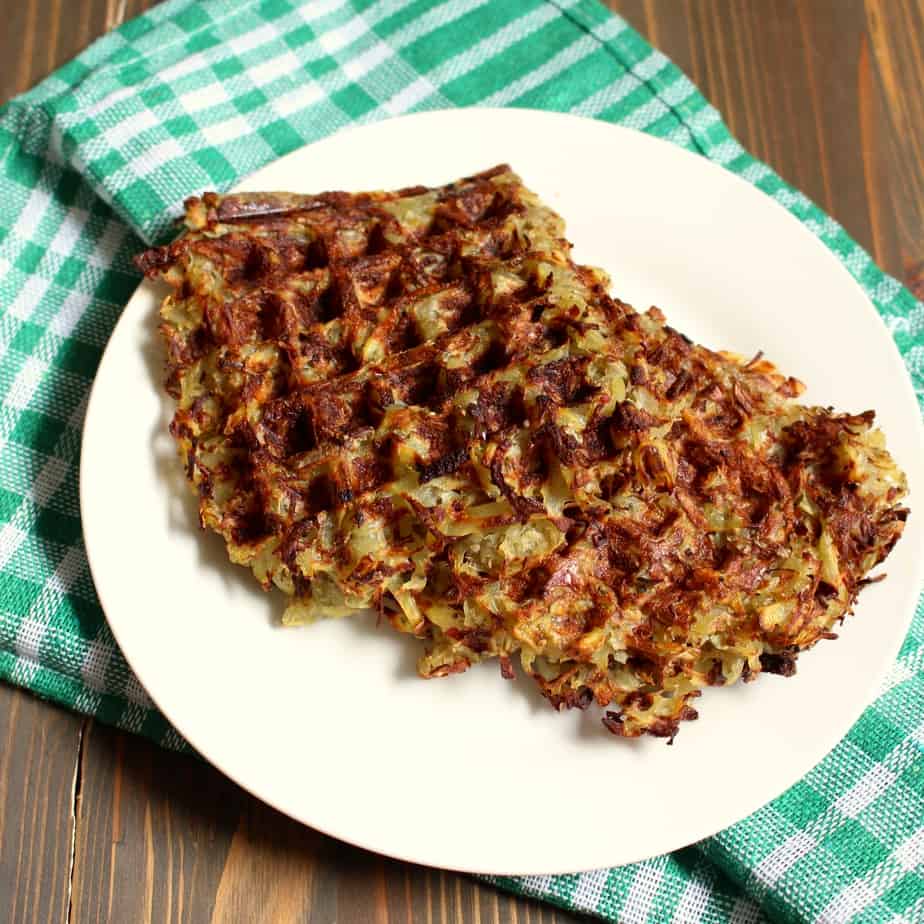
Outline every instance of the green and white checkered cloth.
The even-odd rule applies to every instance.
[[[924,310],[898,282],[883,274],[836,223],[741,147],[693,84],[622,21],[591,0],[314,0],[171,0],[108,35],[34,89],[0,110],[0,677],[108,723],[184,747],[132,676],[104,622],[88,570],[78,513],[77,466],[88,390],[108,335],[139,279],[129,260],[146,242],[163,240],[185,197],[206,188],[224,189],[270,160],[343,127],[419,109],[479,105],[512,105],[574,112],[634,127],[700,153],[742,176],[788,208],[834,251],[872,299],[904,355],[920,401],[924,395]],[[695,846],[639,864],[578,875],[493,879],[503,887],[626,924],[631,922],[924,921],[924,608],[919,607],[910,633],[876,701],[833,752],[791,790],[739,824]]]

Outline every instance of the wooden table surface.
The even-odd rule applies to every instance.
[[[24,693],[0,685],[0,921],[52,924],[59,922],[342,922],[567,922],[578,918],[546,906],[511,898],[464,876],[391,861],[340,843],[294,823],[250,797],[209,766],[47,705]],[[831,213],[889,271],[924,293],[924,0],[609,0],[612,6],[687,72],[723,114],[742,143]],[[29,87],[102,33],[153,4],[147,0],[4,0],[4,28],[0,33],[0,102]]]

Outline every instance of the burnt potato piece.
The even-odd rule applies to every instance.
[[[174,243],[138,256],[139,268],[171,286],[159,312],[167,356],[167,390],[178,403],[171,429],[199,503],[201,524],[224,537],[232,561],[249,566],[265,589],[275,585],[287,595],[286,625],[373,608],[397,629],[422,639],[421,676],[442,677],[496,656],[503,678],[512,678],[516,660],[555,707],[601,708],[603,725],[615,735],[673,737],[703,687],[754,679],[764,671],[790,676],[798,658],[850,612],[870,570],[885,558],[903,529],[905,483],[873,425],[873,413],[848,414],[795,403],[803,387],[759,357],[749,360],[699,347],[671,328],[655,307],[642,314],[609,295],[604,272],[572,262],[562,220],[502,166],[439,188],[366,193],[204,195],[186,202],[185,231]]]

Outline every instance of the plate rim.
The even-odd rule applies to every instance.
[[[154,287],[144,279],[129,297],[107,341],[89,392],[82,430],[79,475],[79,507],[87,559],[94,586],[107,623],[123,657],[161,714],[179,731],[194,750],[245,791],[298,822],[346,843],[406,862],[438,867],[461,872],[504,876],[559,875],[582,872],[594,867],[583,865],[569,868],[535,866],[486,870],[475,865],[441,860],[420,852],[392,851],[371,839],[367,841],[310,820],[258,785],[227,769],[212,747],[202,747],[186,729],[183,718],[164,708],[142,677],[148,670],[139,670],[124,646],[117,620],[111,620],[105,598],[103,571],[95,564],[86,524],[95,521],[86,489],[89,453],[83,451],[92,424],[99,381],[121,328],[131,326],[129,308],[143,291]],[[800,233],[807,245],[816,248],[856,290],[880,326],[894,363],[899,363],[904,401],[910,400],[918,410],[914,434],[919,451],[924,449],[924,422],[908,370],[894,340],[865,290],[831,249],[780,202],[744,178],[707,157],[640,130],[579,115],[535,109],[495,107],[462,107],[429,110],[392,117],[358,125],[352,124],[271,161],[237,182],[228,192],[253,188],[250,183],[282,162],[299,160],[305,151],[336,136],[353,135],[380,124],[431,119],[498,117],[509,119],[524,118],[589,123],[617,133],[627,133],[690,158],[745,187],[783,213],[794,233]],[[771,796],[764,798],[744,815],[736,813],[731,820],[724,817],[693,839],[669,848],[670,852],[711,836],[745,819],[781,795],[826,758],[875,699],[877,689],[896,658],[913,619],[916,599],[920,595],[924,569],[924,556],[918,556],[914,583],[915,597],[910,589],[900,632],[882,652],[880,668],[869,674],[861,704],[836,724],[836,732],[822,735],[823,749],[793,775],[786,774]],[[642,861],[661,854],[645,853],[628,860],[620,860],[618,865]]]

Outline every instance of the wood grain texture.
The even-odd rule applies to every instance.
[[[154,5],[158,0],[1,0],[0,7],[4,24],[0,31],[0,103],[28,89],[56,68],[72,58],[98,37]]]
[[[0,688],[0,921],[45,923],[72,922],[159,922],[386,922],[550,924],[578,919],[551,908],[511,898],[466,877],[390,861],[343,844],[294,823],[256,801],[202,762],[158,750],[144,741],[90,724],[80,743],[84,722],[17,691]],[[832,213],[888,272],[902,277],[924,298],[924,0],[609,0],[609,4],[684,69],[718,108],[741,143]],[[152,5],[154,0],[0,0],[0,102],[29,87],[104,32]]]
[[[919,297],[924,299],[924,0],[896,3],[892,0],[865,0],[866,20],[859,90],[861,107],[872,111],[863,143],[864,156],[880,177],[878,188],[870,191],[880,236],[888,239],[893,250],[876,255],[897,275],[903,275]]]
[[[84,720],[10,688],[0,686],[0,920],[25,924],[64,924],[67,918],[73,835],[73,797]]]
[[[334,840],[286,818],[249,796],[202,761],[165,751],[130,736],[92,724],[84,740],[81,793],[78,802],[71,921],[75,924],[104,921],[189,922],[280,924],[303,921],[449,924],[453,922],[475,922],[551,924],[577,919],[531,902],[506,897],[470,878],[392,861]]]
[[[913,285],[924,286],[924,65],[924,0],[667,0],[608,0],[608,5],[623,16],[686,72],[724,116],[727,124],[743,145],[834,216],[885,270]]]

